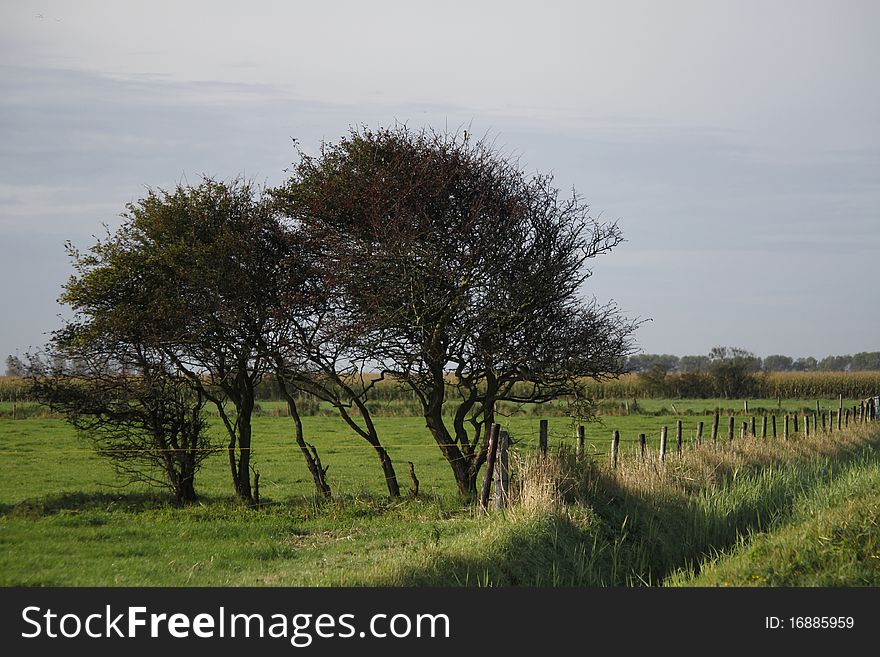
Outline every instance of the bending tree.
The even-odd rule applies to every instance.
[[[206,424],[202,412],[206,400],[186,377],[179,375],[171,363],[158,352],[136,344],[113,343],[104,335],[95,335],[91,326],[72,323],[54,334],[51,348],[57,365],[48,370],[37,358],[31,359],[31,388],[35,398],[61,412],[83,437],[91,441],[98,453],[111,461],[118,473],[130,482],[142,482],[169,488],[179,503],[190,503],[197,500],[194,479],[203,461],[214,451],[205,432]],[[72,369],[69,365],[72,358],[76,359],[77,367]]]
[[[255,402],[255,389],[268,367],[262,347],[279,314],[279,297],[276,276],[284,251],[283,229],[270,200],[238,180],[228,184],[206,179],[196,186],[179,186],[172,192],[150,190],[146,197],[130,205],[119,230],[96,243],[86,254],[70,248],[76,273],[66,285],[61,301],[71,306],[75,312],[96,322],[97,331],[108,327],[122,340],[158,351],[197,389],[200,395],[215,405],[227,431],[229,464],[236,493],[243,499],[251,501],[250,467],[252,446],[251,420]]]
[[[492,422],[499,402],[540,403],[563,397],[583,399],[583,380],[623,373],[635,324],[621,317],[614,306],[583,300],[583,284],[589,276],[588,260],[616,246],[622,240],[616,224],[594,221],[578,195],[562,198],[549,176],[529,176],[484,141],[470,142],[466,135],[448,135],[402,128],[353,131],[337,144],[325,144],[318,156],[301,155],[289,181],[276,194],[290,216],[309,237],[324,270],[333,272],[339,332],[356,340],[358,349],[384,373],[410,387],[421,404],[426,425],[452,469],[461,494],[475,495],[478,471],[485,459],[487,426]]]

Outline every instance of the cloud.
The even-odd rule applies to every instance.
[[[859,146],[765,143],[755,132],[710,123],[671,121],[624,112],[619,115],[525,104],[490,112],[462,103],[326,102],[300,97],[285,85],[207,80],[193,82],[146,74],[107,75],[73,69],[9,65],[0,67],[0,201],[0,280],[22,280],[21,270],[29,272],[20,286],[0,288],[0,307],[19,307],[16,318],[0,327],[0,353],[33,343],[40,332],[52,328],[57,292],[68,268],[61,244],[68,238],[85,245],[105,222],[113,225],[127,202],[142,196],[145,186],[164,187],[205,174],[227,179],[240,174],[273,184],[280,182],[294,155],[291,136],[314,152],[322,139],[335,140],[352,124],[387,124],[396,119],[418,126],[471,126],[473,132],[497,137],[498,146],[520,157],[527,170],[555,171],[561,188],[576,187],[605,219],[620,219],[627,242],[609,256],[597,260],[590,289],[600,300],[612,297],[633,314],[656,317],[643,333],[646,347],[659,351],[699,351],[686,343],[715,344],[740,331],[743,338],[732,342],[760,351],[783,351],[775,340],[791,327],[789,316],[812,311],[811,293],[832,294],[842,310],[860,304],[864,294],[858,279],[877,272],[880,149],[878,133],[867,133]],[[860,322],[841,322],[831,314],[819,314],[792,339],[798,353],[821,352],[830,335],[838,336],[842,351],[877,348],[871,327],[880,323],[880,308],[865,308]],[[774,312],[755,302],[764,292],[791,306],[788,313]],[[727,298],[729,309],[721,311],[703,300]]]

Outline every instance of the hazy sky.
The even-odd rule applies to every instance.
[[[70,270],[62,243],[88,246],[103,224],[116,225],[126,202],[139,198],[145,189],[207,174],[226,179],[241,174],[272,185],[281,181],[294,156],[291,137],[313,152],[322,139],[335,140],[355,123],[459,128],[491,136],[532,171],[553,171],[561,188],[575,187],[604,219],[618,219],[628,242],[596,261],[589,291],[602,301],[613,298],[629,315],[652,319],[637,334],[646,352],[705,353],[714,345],[735,345],[764,354],[815,355],[880,349],[880,2],[817,2],[611,2],[159,2],[142,2],[3,2],[0,6],[0,357],[43,343],[58,321],[57,295]]]

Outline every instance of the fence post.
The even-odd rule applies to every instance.
[[[539,450],[542,456],[546,456],[548,448],[548,420],[543,419],[540,420],[539,439]]]
[[[842,392],[839,397],[837,420],[837,429],[839,432],[842,428],[843,407],[842,402]]]
[[[809,428],[810,420],[809,415],[805,414],[804,417],[804,438],[808,438],[810,434],[810,426]]]
[[[744,414],[748,414],[749,410],[748,403],[748,399],[744,400]]]
[[[833,409],[829,411],[829,423],[828,425],[829,429],[829,433],[833,433],[834,429],[835,416],[835,412]]]
[[[784,423],[783,440],[787,440],[789,436],[789,416],[786,414],[784,418]]]
[[[676,428],[676,434],[677,454],[681,457],[683,444],[682,439],[682,421],[677,419]]]
[[[712,432],[712,442],[716,443],[717,439],[719,423],[719,419],[720,415],[717,409],[714,414]]]
[[[765,414],[762,418],[761,439],[766,439],[767,437],[768,419],[766,415]]]
[[[501,430],[498,443],[498,452],[494,480],[495,485],[494,496],[494,507],[496,510],[503,509],[506,505],[509,487],[509,433]]]
[[[848,407],[845,412],[845,426],[847,429],[849,425],[850,415],[850,410]]]
[[[662,425],[661,430],[659,453],[659,458],[662,463],[665,459],[667,436],[667,427]]]
[[[756,424],[756,419],[753,415],[750,419],[750,432],[752,437],[757,437]]]
[[[773,414],[771,423],[772,427],[771,428],[772,438],[775,439],[777,438],[777,427],[776,416],[774,415]]]
[[[697,428],[697,433],[696,437],[697,445],[702,445],[703,428],[704,424],[703,421],[699,421]]]
[[[486,463],[486,469],[482,486],[480,500],[480,505],[483,510],[487,510],[488,506],[491,485],[494,474],[494,470],[500,429],[500,425],[493,423],[490,427],[488,449]]]
[[[639,437],[640,449],[640,453],[642,461],[644,461],[646,457],[646,436],[643,432]]]
[[[793,416],[793,428],[794,434],[800,433],[799,432],[799,425],[797,412],[795,412]]]
[[[611,447],[611,461],[612,469],[616,469],[618,463],[619,441],[620,440],[619,431],[615,430],[613,434],[612,442]]]
[[[826,415],[827,414],[823,411],[821,414],[822,431],[823,433],[827,432]]]
[[[741,439],[745,439],[746,436],[748,431],[748,423],[745,421],[742,422],[741,431]]]
[[[729,418],[728,435],[728,442],[732,441],[734,437],[734,425],[735,421],[734,416],[731,415]]]
[[[576,455],[578,459],[582,458],[584,454],[585,433],[585,429],[583,425],[578,425],[576,433],[577,442],[576,443]]]

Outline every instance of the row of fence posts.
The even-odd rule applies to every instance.
[[[509,459],[510,435],[497,424],[491,424],[489,430],[489,435],[485,474],[481,489],[480,504],[485,511],[489,508],[490,497],[494,487],[493,508],[502,509],[506,506],[509,494],[510,470]],[[831,432],[849,427],[851,419],[856,423],[865,423],[878,417],[879,410],[873,398],[862,401],[859,406],[843,409],[841,395],[837,411],[832,410],[827,413],[821,410],[817,400],[817,410],[811,414],[803,414],[803,434],[805,438],[810,436],[812,419],[813,432],[817,434],[820,420],[822,432]],[[778,437],[776,415],[763,415],[761,419],[760,438],[765,439]],[[782,439],[787,440],[790,436],[800,434],[799,415],[785,415],[782,425]],[[546,457],[548,450],[549,428],[548,420],[542,418],[539,425],[539,453]],[[747,421],[743,421],[740,428],[740,439],[749,436],[758,438],[757,421],[754,415]],[[619,460],[620,431],[616,430],[612,434],[611,451],[611,467],[616,470]],[[576,429],[576,458],[582,458],[585,450],[585,427],[579,424]],[[666,458],[668,427],[662,425],[660,434],[659,459],[662,463]],[[681,456],[683,449],[683,420],[676,420],[676,453]],[[719,434],[720,412],[715,411],[711,429],[711,443],[717,443]],[[642,432],[639,436],[639,454],[643,461],[647,456],[647,436]],[[734,441],[735,416],[728,417],[727,442]],[[703,445],[704,422],[699,420],[696,431],[696,445]]]

